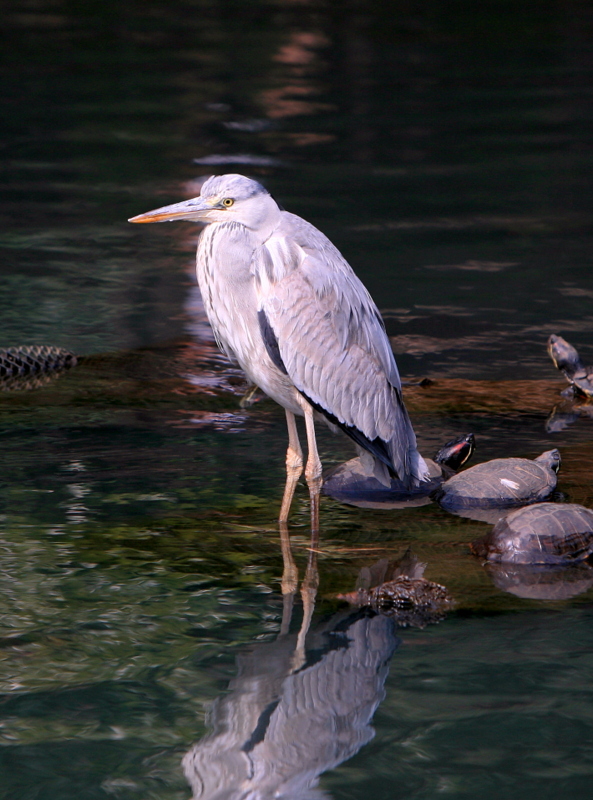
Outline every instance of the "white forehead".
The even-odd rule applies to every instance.
[[[238,174],[229,174],[220,176],[212,176],[204,183],[201,189],[201,198],[228,196],[236,200],[241,200],[260,195],[269,195],[267,191],[261,184],[254,180]]]

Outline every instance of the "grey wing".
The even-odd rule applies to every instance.
[[[367,291],[339,252],[323,234],[300,218],[285,213],[283,227],[258,251],[255,270],[261,323],[268,328],[268,340],[295,386],[315,408],[383,462],[404,481],[410,478],[422,479],[425,466],[416,449],[416,439],[402,399],[399,375],[380,314]]]

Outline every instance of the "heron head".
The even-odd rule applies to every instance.
[[[276,226],[280,213],[280,209],[267,190],[259,182],[238,174],[229,174],[221,176],[213,176],[207,179],[202,187],[200,196],[186,201],[163,207],[132,217],[129,221],[135,223],[146,223],[185,220],[207,223],[234,221],[256,231]]]

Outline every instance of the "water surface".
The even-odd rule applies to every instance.
[[[479,461],[502,455],[532,456],[557,445],[564,459],[558,487],[570,501],[593,505],[593,423],[587,407],[566,427],[545,425],[565,385],[544,351],[549,333],[563,334],[593,363],[591,240],[591,12],[579,4],[358,3],[185,1],[131,3],[31,0],[3,4],[0,212],[0,346],[43,344],[68,348],[80,357],[77,368],[35,390],[0,392],[1,496],[0,796],[8,799],[241,797],[246,760],[253,767],[259,797],[315,798],[414,797],[588,798],[591,773],[591,592],[585,577],[559,600],[515,595],[471,556],[466,544],[489,529],[485,523],[452,517],[433,505],[397,512],[364,511],[323,499],[317,604],[306,639],[299,593],[290,613],[282,591],[283,564],[276,521],[282,490],[286,436],[283,412],[269,401],[238,405],[247,384],[216,350],[192,273],[197,229],[191,225],[131,226],[124,221],[134,214],[195,195],[204,175],[238,170],[264,181],[284,207],[314,222],[342,250],[379,303],[404,379],[432,378],[431,387],[406,386],[406,396],[422,451],[429,455],[453,435],[474,431]],[[354,588],[360,570],[381,558],[398,559],[408,547],[427,565],[425,577],[446,585],[458,606],[436,627],[398,629],[390,619],[355,613],[335,597]],[[302,580],[308,557],[308,492],[300,486],[290,519],[293,553]],[[352,456],[350,443],[320,430],[320,453],[327,468]]]

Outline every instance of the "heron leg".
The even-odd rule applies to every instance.
[[[297,431],[295,415],[287,409],[285,410],[289,437],[289,443],[286,456],[286,469],[287,475],[285,488],[280,513],[279,520],[281,524],[287,522],[291,504],[297,483],[303,471],[303,455]]]
[[[279,521],[280,534],[283,562],[283,572],[281,584],[283,599],[283,615],[281,627],[281,635],[288,632],[294,599],[298,583],[298,571],[292,555],[287,521],[292,501],[297,483],[303,470],[303,456],[297,429],[295,415],[286,409],[286,416],[289,438],[289,443],[286,456],[286,470],[287,474]]]
[[[313,409],[310,404],[303,399],[301,402],[305,418],[308,450],[308,456],[305,471],[305,476],[309,488],[311,509],[311,518],[312,540],[311,546],[313,547],[319,531],[319,504],[321,488],[323,483],[322,476],[322,465],[318,453],[316,441],[313,412]]]
[[[255,399],[258,392],[260,388],[255,384],[251,384],[246,391],[240,400],[239,404],[241,408],[247,408],[254,404],[256,400]]]

